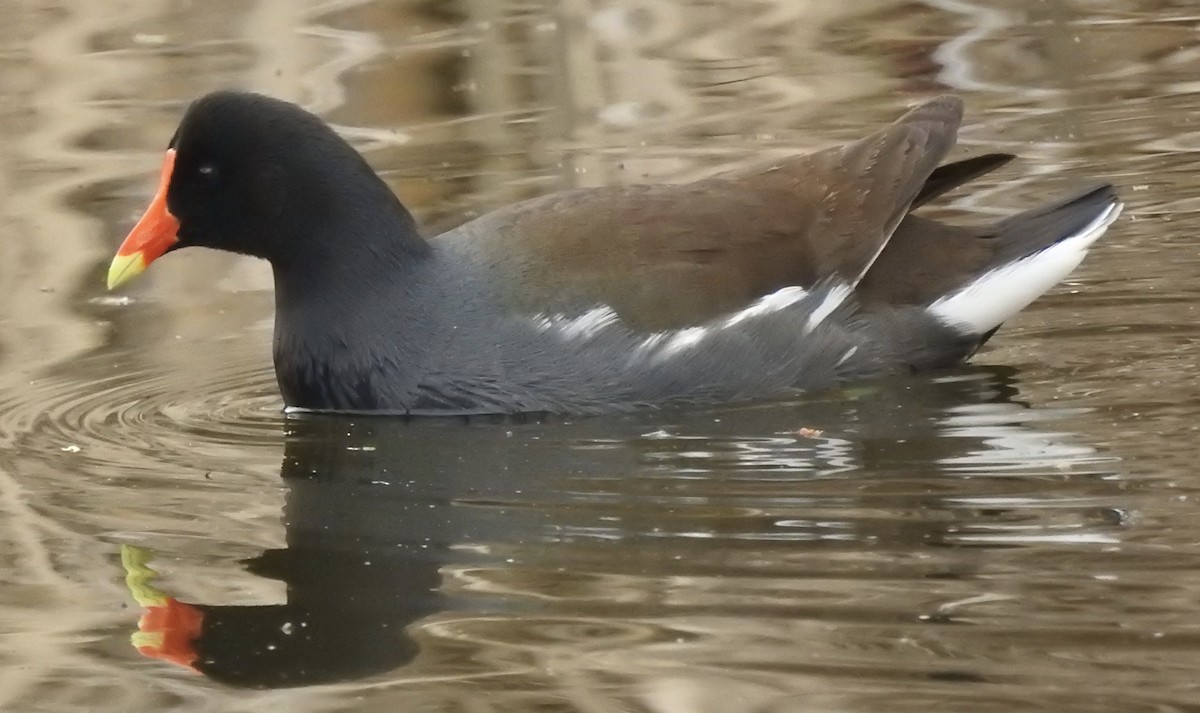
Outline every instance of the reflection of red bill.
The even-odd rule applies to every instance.
[[[159,575],[147,565],[153,557],[152,551],[128,545],[121,545],[122,564],[126,572],[126,584],[134,600],[146,610],[138,623],[139,631],[131,635],[131,643],[145,656],[166,661],[194,670],[194,663],[199,656],[192,645],[202,634],[204,613],[198,608],[170,597],[153,586],[150,581]]]
[[[204,613],[196,607],[168,597],[162,605],[148,607],[138,623],[139,631],[131,636],[131,642],[142,655],[170,662],[194,670],[194,663],[199,656],[192,644],[201,635]]]

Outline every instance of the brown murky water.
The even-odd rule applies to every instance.
[[[7,711],[540,711],[694,713],[790,711],[1196,711],[1200,695],[1200,380],[1197,363],[1200,16],[1192,0],[561,1],[61,1],[15,0],[0,21],[0,529],[0,709]],[[687,177],[860,134],[917,100],[950,89],[968,98],[967,149],[1012,151],[1024,157],[956,204],[984,218],[1100,176],[1118,182],[1127,212],[1070,282],[1014,320],[970,369],[753,408],[546,423],[399,423],[282,417],[269,363],[269,274],[255,262],[199,252],[164,259],[126,296],[103,293],[102,270],[151,190],[160,155],[184,103],[207,89],[250,87],[306,103],[345,130],[430,227],[449,225],[506,201],[568,186]],[[137,644],[152,645],[156,618],[170,614],[194,642],[173,652],[201,672],[140,655],[130,640],[148,610]]]

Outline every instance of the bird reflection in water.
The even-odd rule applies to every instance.
[[[243,561],[248,572],[286,584],[286,602],[262,605],[197,604],[159,591],[148,550],[127,546],[122,550],[130,591],[145,611],[132,642],[144,654],[184,666],[229,685],[270,689],[364,678],[405,667],[422,651],[413,634],[430,615],[507,618],[521,625],[542,616],[623,624],[688,615],[672,588],[689,579],[719,576],[725,588],[753,592],[764,573],[802,583],[817,561],[826,571],[851,558],[856,569],[878,557],[881,577],[909,560],[922,570],[902,580],[911,585],[971,576],[988,548],[1013,546],[1002,541],[972,542],[970,534],[1019,520],[1024,534],[1051,508],[1005,509],[994,496],[1008,488],[1029,496],[1050,460],[1089,463],[1095,452],[1038,429],[1052,414],[1015,403],[1012,370],[974,367],[930,379],[898,379],[796,402],[715,411],[650,413],[570,422],[430,421],[305,417],[288,420],[284,460],[286,546]],[[771,617],[817,617],[783,601]],[[1103,473],[1081,468],[1081,487],[1099,487]],[[622,599],[605,588],[618,580],[639,595]],[[861,574],[843,581],[870,588],[873,579]],[[1004,472],[1004,478],[973,478],[991,469]],[[708,612],[731,606],[728,600],[703,606]],[[1014,477],[1026,467],[1032,478]]]

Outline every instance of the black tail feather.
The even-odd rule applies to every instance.
[[[995,228],[996,248],[991,259],[982,271],[1031,255],[1081,231],[1109,206],[1119,201],[1113,185],[1105,183],[1092,185],[1065,198],[1050,202],[997,222]]]
[[[1015,158],[1013,154],[993,153],[969,158],[940,166],[931,173],[913,202],[912,209],[919,207],[972,180],[1004,166]]]

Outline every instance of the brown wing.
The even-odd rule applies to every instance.
[[[854,143],[681,185],[625,186],[561,192],[493,213],[450,238],[492,270],[507,273],[502,281],[513,286],[507,295],[511,308],[531,312],[574,311],[605,303],[630,324],[650,330],[692,325],[741,308],[761,296],[788,285],[810,286],[832,275],[857,283],[879,254],[932,173],[954,143],[963,108],[959,99],[945,96],[915,108],[888,127]]]

